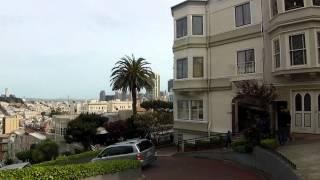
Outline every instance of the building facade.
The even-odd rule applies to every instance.
[[[183,134],[183,139],[210,133],[226,133],[227,131],[238,132],[242,130],[241,120],[237,117],[242,113],[247,113],[238,105],[242,103],[235,99],[237,91],[235,84],[244,80],[256,80],[261,83],[275,85],[278,96],[272,108],[274,112],[272,117],[277,122],[277,107],[286,106],[290,111],[292,119],[291,127],[293,132],[304,133],[320,133],[320,57],[320,2],[316,0],[197,0],[188,0],[172,7],[175,34],[173,47],[174,57],[174,116],[175,122],[174,127],[177,133]]]

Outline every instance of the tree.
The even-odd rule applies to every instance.
[[[97,128],[102,127],[103,127],[104,124],[108,122],[108,119],[109,118],[94,114],[80,114],[76,119],[71,121],[68,123],[66,132],[65,139],[68,143],[76,142],[80,142],[84,147],[87,150],[94,142],[95,137],[97,132]]]
[[[272,85],[259,84],[259,82],[255,80],[248,80],[244,81],[241,81],[236,84],[237,89],[238,87],[237,98],[241,98],[254,99],[259,102],[260,106],[266,108],[277,96],[275,87]]]
[[[172,102],[168,102],[159,100],[152,100],[148,101],[145,101],[140,104],[141,107],[147,110],[148,110],[152,109],[156,111],[160,111],[161,109],[161,111],[173,109],[173,104]]]
[[[137,92],[144,88],[147,89],[151,89],[154,85],[153,80],[155,76],[152,70],[149,66],[150,64],[145,59],[141,57],[137,59],[132,55],[131,57],[129,56],[122,57],[115,65],[115,66],[112,70],[111,78],[111,82],[112,90],[117,91],[115,90],[120,90],[125,93],[129,90],[132,96],[132,107],[134,117],[137,113],[136,105],[137,103]]]

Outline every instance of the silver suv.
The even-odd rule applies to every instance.
[[[155,149],[154,145],[148,140],[146,139],[136,139],[134,140],[130,140],[118,143],[111,145],[106,148],[96,157],[91,160],[93,162],[101,160],[107,160],[126,159],[133,159],[138,160],[142,163],[142,167],[150,164],[156,160]]]

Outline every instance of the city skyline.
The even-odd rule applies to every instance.
[[[111,70],[116,61],[125,55],[133,54],[137,57],[143,57],[149,61],[154,72],[159,73],[161,77],[161,90],[165,90],[167,86],[167,81],[173,77],[172,63],[167,63],[169,59],[173,63],[173,55],[171,49],[173,42],[173,32],[170,7],[182,1],[178,0],[167,0],[159,2],[152,2],[145,0],[134,1],[108,2],[97,0],[91,2],[71,0],[67,2],[61,0],[55,1],[48,1],[30,0],[17,3],[17,1],[0,1],[0,25],[0,36],[2,40],[0,44],[1,64],[3,68],[0,72],[0,91],[8,87],[11,93],[19,97],[34,98],[75,98],[88,99],[97,98],[99,90],[106,90],[107,94],[112,93],[109,81]],[[144,8],[144,12],[138,10],[141,6],[146,7],[157,6],[157,8]]]

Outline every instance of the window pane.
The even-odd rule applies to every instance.
[[[299,8],[304,7],[304,0],[285,0],[285,9],[288,10]]]
[[[280,46],[278,38],[277,40],[274,40],[274,47],[273,45],[274,49],[274,60],[275,66],[276,68],[280,67]]]
[[[192,120],[203,120],[203,101],[201,100],[194,100],[196,101],[191,101],[191,105],[192,113],[191,111]]]
[[[203,77],[203,57],[194,57],[193,60],[193,77]]]
[[[311,98],[310,94],[306,94],[304,98],[304,111],[311,111]]]
[[[239,74],[250,73],[254,73],[255,71],[255,60],[254,49],[249,49],[251,50],[239,51],[238,50],[237,56],[238,68],[238,72]]]
[[[236,20],[236,26],[238,27],[243,25],[244,24],[243,19],[243,13],[242,6],[238,6],[235,8]]]
[[[177,102],[178,106],[178,119],[183,120],[189,120],[189,105],[188,101],[184,100],[180,100]]]
[[[291,62],[292,64],[290,65],[301,65],[305,64],[305,51],[303,50],[297,50],[299,51],[295,51],[291,52]]]
[[[243,7],[244,21],[244,25],[250,24],[251,22],[251,14],[250,7],[250,3],[246,3],[248,4],[244,4]]]
[[[176,37],[179,38],[187,35],[187,17],[185,17],[176,21]]]
[[[272,16],[274,16],[278,14],[278,9],[277,0],[271,0],[271,6],[272,12]]]
[[[320,65],[320,32],[317,33],[318,49],[318,62]],[[320,0],[319,0],[319,1],[320,1]]]
[[[303,49],[305,46],[304,38],[304,34],[302,34],[298,35],[290,36],[291,40],[291,48],[292,50],[297,49]]]
[[[177,69],[176,73],[177,79],[180,79],[187,78],[188,68],[187,58],[183,58],[185,59],[178,59],[177,62]]]
[[[320,94],[318,97],[318,110],[320,114]]]
[[[192,29],[193,35],[203,35],[203,16],[193,16],[192,19]]]
[[[248,50],[246,52],[246,60],[244,61],[249,62],[253,62],[254,60],[254,50],[252,49]]]
[[[299,94],[297,94],[295,98],[295,107],[296,111],[302,111],[302,96]]]
[[[313,5],[318,6],[320,6],[320,0],[313,0]]]

